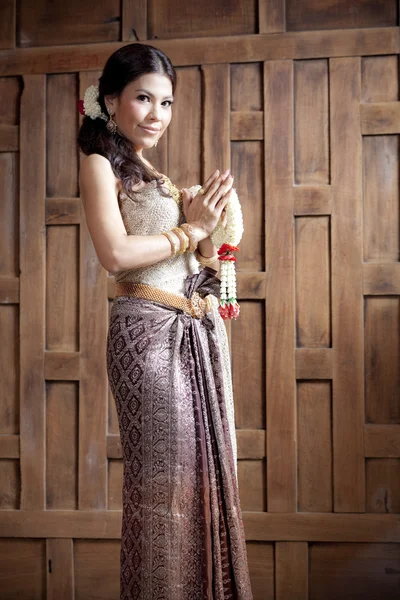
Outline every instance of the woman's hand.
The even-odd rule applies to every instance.
[[[224,210],[229,198],[229,192],[233,184],[233,178],[229,173],[229,169],[220,175],[217,169],[207,180],[202,187],[205,192],[204,194],[198,193],[193,197],[188,190],[183,189],[183,211],[187,222],[203,231],[204,234],[203,239],[209,236],[215,228],[222,214],[223,219],[222,223],[226,222],[226,213]]]

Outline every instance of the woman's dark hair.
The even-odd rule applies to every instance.
[[[119,132],[112,134],[108,132],[105,121],[100,118],[93,119],[86,115],[82,122],[77,139],[79,148],[86,155],[97,153],[107,158],[110,162],[114,173],[121,181],[123,191],[129,196],[132,192],[132,186],[143,181],[147,183],[156,179],[158,188],[163,179],[155,177],[154,172],[149,169],[140,158],[134,149],[132,142]],[[119,96],[123,90],[125,86],[144,74],[157,73],[169,77],[172,84],[172,91],[175,92],[176,84],[176,72],[169,58],[160,50],[150,45],[138,43],[133,43],[121,47],[108,58],[99,81],[99,94],[98,101],[104,114],[108,114],[104,99],[105,95]]]

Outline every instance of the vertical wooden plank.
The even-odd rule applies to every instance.
[[[330,59],[330,72],[332,195],[332,306],[333,374],[334,512],[365,512],[365,473],[363,440],[364,408],[363,312],[362,263],[363,244],[362,239],[362,175],[360,113],[361,85],[361,63],[359,57]]]
[[[3,0],[0,4],[0,49],[6,49],[15,48],[16,42],[16,0]]]
[[[295,319],[294,296],[294,243],[293,218],[293,61],[268,61],[264,63],[264,126],[266,208],[265,250],[266,256],[266,323],[267,449],[267,483],[269,512],[296,512],[297,501],[296,492],[297,486],[295,396]]]
[[[45,131],[46,79],[44,75],[26,75],[24,79],[24,88],[21,105],[20,142],[20,454],[21,476],[21,510],[45,509],[45,401],[44,378],[45,311]]]
[[[230,144],[230,122],[231,100],[230,71],[230,64],[224,64],[202,65],[203,87],[203,151],[202,180],[206,179],[218,168],[222,172],[231,167]],[[231,349],[231,323],[229,319],[225,323],[229,343]],[[239,172],[233,175],[239,176]]]
[[[306,600],[309,598],[308,591],[308,544],[305,542],[277,542],[275,546],[276,578],[276,600]]]
[[[286,31],[285,6],[286,0],[259,0],[258,4],[259,20],[259,33],[281,33]]]
[[[331,381],[298,381],[297,388],[297,409],[298,417],[297,421],[298,465],[298,512],[332,512],[332,451],[331,428],[332,419],[331,410]]]
[[[73,539],[46,539],[47,586],[47,595],[46,600],[74,600],[73,552]]]
[[[122,0],[122,41],[131,42],[147,40],[147,0]]]
[[[79,404],[79,478],[78,505],[79,509],[98,509],[107,507],[107,463],[106,440],[107,410],[107,393],[108,385],[105,354],[108,322],[107,272],[99,262],[86,223],[86,219],[82,217],[80,228],[80,340],[81,370]],[[80,84],[79,97],[83,98],[86,88],[93,83],[94,76],[90,73],[80,73]],[[81,155],[81,161],[85,158]]]

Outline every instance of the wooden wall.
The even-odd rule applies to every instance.
[[[97,78],[108,56],[123,43],[145,40],[167,52],[178,71],[178,85],[171,126],[148,158],[181,187],[201,182],[213,169],[231,167],[243,209],[245,230],[237,265],[241,317],[227,326],[231,344],[239,465],[239,482],[255,600],[395,600],[400,590],[400,416],[399,47],[399,9],[396,0],[261,0],[257,2],[108,0],[97,1],[3,0],[0,7],[0,325],[0,599],[118,600],[122,469],[117,417],[105,372],[105,346],[108,312],[113,295],[113,279],[99,265],[87,231],[78,189],[77,101]]]

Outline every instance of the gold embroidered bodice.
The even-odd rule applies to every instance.
[[[121,191],[119,195],[119,206],[122,218],[128,235],[155,235],[170,230],[186,221],[182,208],[180,192],[164,174],[165,182],[162,189],[170,192],[169,197],[164,196],[157,188],[157,181],[153,180],[144,186],[136,192],[131,193],[131,198]],[[114,274],[116,282],[128,281],[147,284],[184,296],[184,285],[187,275],[200,272],[201,266],[193,253],[186,253],[170,257],[151,265],[134,269],[120,271]]]

